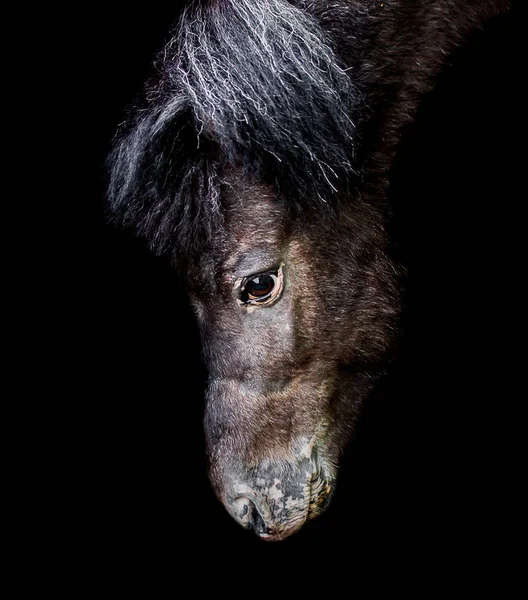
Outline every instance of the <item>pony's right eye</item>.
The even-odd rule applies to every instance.
[[[264,273],[256,276],[244,282],[243,288],[246,293],[248,300],[262,301],[268,298],[271,293],[272,293],[278,282],[277,274],[273,273]]]
[[[283,286],[283,281],[282,264],[279,269],[246,277],[240,281],[240,289],[239,302],[244,306],[269,306],[274,303],[280,296]]]

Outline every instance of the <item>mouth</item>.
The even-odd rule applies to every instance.
[[[267,541],[281,541],[297,532],[309,521],[324,513],[330,502],[335,487],[318,474],[310,481],[310,489],[306,506],[302,512],[302,517],[298,516],[297,511],[292,511],[292,515],[284,514],[285,519],[257,533],[262,540]]]

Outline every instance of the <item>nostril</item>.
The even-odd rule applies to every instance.
[[[246,528],[250,528],[253,520],[253,514],[256,510],[253,502],[249,498],[245,497],[237,497],[231,504],[233,513],[235,517],[240,523],[240,524]]]
[[[252,530],[259,536],[270,534],[270,530],[253,501],[246,497],[237,497],[231,504],[234,515],[241,525],[248,529]]]
[[[259,512],[255,509],[253,512],[253,517],[251,523],[250,521],[250,526],[258,536],[269,535],[271,532],[270,528],[268,527]]]
[[[252,502],[248,498],[244,497],[240,497],[235,499],[232,503],[232,505],[235,510],[237,514],[240,518],[244,517],[249,514],[254,506]]]

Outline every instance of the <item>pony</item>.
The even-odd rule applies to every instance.
[[[168,254],[196,313],[208,375],[205,412],[205,427],[210,480],[218,498],[236,521],[265,540],[283,540],[326,509],[335,490],[339,461],[354,432],[361,407],[386,370],[400,336],[404,269],[397,258],[390,232],[389,177],[403,130],[411,123],[423,98],[433,87],[449,56],[475,29],[509,9],[508,1],[487,0],[472,4],[454,0],[373,2],[366,0],[196,0],[187,4],[156,64],[156,74],[118,132],[109,159],[108,201],[115,220],[146,239],[155,255]]]

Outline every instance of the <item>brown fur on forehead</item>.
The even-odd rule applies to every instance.
[[[286,213],[273,188],[261,183],[247,181],[232,171],[224,179],[223,199],[225,208],[225,215],[223,227],[217,231],[214,245],[223,271],[231,273],[243,268],[251,271],[250,263],[261,264],[263,270],[277,265],[291,233]],[[244,266],[244,258],[249,259]]]
[[[221,191],[223,214],[222,219],[213,231],[210,243],[203,245],[200,252],[189,256],[186,261],[179,260],[174,263],[186,285],[188,292],[195,297],[204,299],[218,292],[212,285],[214,281],[217,287],[230,287],[236,277],[245,276],[278,267],[291,233],[291,223],[287,215],[287,209],[277,195],[273,187],[247,178],[242,171],[228,166],[225,170],[221,185]]]

